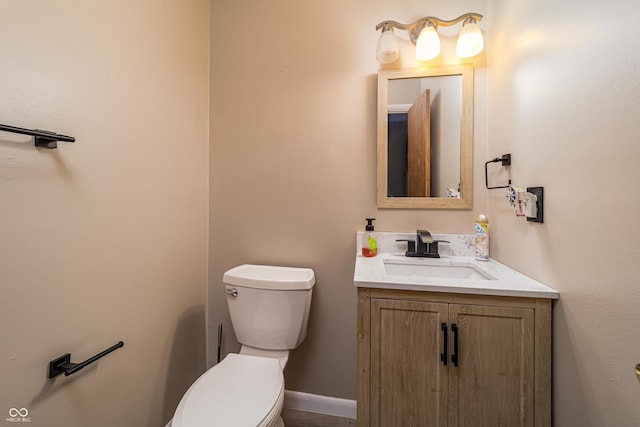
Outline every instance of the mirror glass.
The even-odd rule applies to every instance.
[[[378,207],[403,208],[469,209],[472,205],[473,96],[473,72],[471,66],[450,66],[430,69],[380,71],[378,77]]]

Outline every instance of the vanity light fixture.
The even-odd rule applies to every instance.
[[[380,63],[387,64],[396,61],[399,55],[398,44],[392,28],[409,31],[410,40],[416,47],[416,59],[423,61],[434,59],[441,53],[440,41],[437,31],[437,26],[452,26],[463,21],[463,27],[458,37],[456,53],[459,58],[470,58],[480,53],[484,47],[482,32],[477,23],[484,17],[480,14],[474,13],[466,13],[452,20],[443,20],[432,16],[421,18],[410,24],[404,24],[389,20],[379,23],[376,27],[376,31],[383,30],[377,46],[376,57]]]

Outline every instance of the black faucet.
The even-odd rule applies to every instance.
[[[395,241],[406,241],[408,245],[407,251],[405,252],[405,256],[410,257],[440,258],[438,247],[438,243],[450,243],[449,241],[443,240],[434,240],[428,230],[417,230],[416,234],[417,236],[416,240],[403,239],[399,239]]]

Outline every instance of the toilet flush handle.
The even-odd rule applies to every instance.
[[[225,289],[225,293],[231,295],[232,297],[236,297],[238,296],[238,292],[237,289],[233,288],[234,289]]]

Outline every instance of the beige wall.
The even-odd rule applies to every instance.
[[[204,368],[204,326],[207,272],[209,21],[209,1],[119,1],[88,2],[64,0],[0,1],[0,123],[31,128],[42,128],[77,137],[76,144],[60,143],[58,150],[35,149],[28,138],[0,133],[0,419],[3,424],[11,407],[28,408],[32,426],[155,427],[166,424],[187,386]],[[76,375],[47,380],[48,361],[69,351],[77,363],[121,340],[126,345]]]
[[[537,2],[514,0],[490,2],[489,93],[489,155],[493,157],[509,152],[513,155],[511,174],[516,185],[545,186],[545,224],[531,224],[514,217],[500,191],[490,192],[489,197],[493,257],[557,289],[561,298],[554,308],[553,375],[554,426],[626,427],[640,424],[640,387],[633,373],[635,364],[640,362],[640,295],[639,268],[640,204],[636,187],[640,180],[640,113],[638,97],[640,90],[640,60],[637,21],[638,3],[634,0],[618,1],[610,4],[575,0]]]
[[[455,7],[438,1],[426,8],[413,2],[326,2],[315,4],[286,1],[256,2],[214,2],[212,13],[213,43],[211,186],[210,327],[214,332],[218,322],[226,323],[225,352],[236,350],[219,278],[227,268],[246,262],[311,266],[318,276],[307,341],[293,354],[285,376],[289,389],[353,399],[355,382],[355,292],[352,286],[354,230],[362,227],[364,216],[376,215],[379,230],[409,230],[424,226],[436,232],[470,233],[473,214],[488,210],[491,220],[492,256],[560,290],[561,298],[554,308],[554,423],[561,426],[625,426],[637,424],[640,416],[633,366],[640,360],[638,267],[639,203],[633,187],[640,177],[638,138],[639,60],[634,20],[635,1],[618,1],[614,7],[575,1],[538,4],[520,0],[507,2],[490,1],[489,7],[469,1]],[[488,14],[482,23],[489,46],[486,53],[476,59],[475,196],[473,212],[376,210],[375,203],[375,74],[379,67],[373,55],[378,34],[372,28],[384,18],[407,22],[427,14],[449,17],[471,10]],[[500,190],[483,192],[482,162],[507,152],[514,154],[511,175],[516,185],[545,186],[545,224],[533,224],[514,217]],[[407,43],[401,46],[403,62],[392,66],[414,66]],[[211,342],[209,362],[214,363],[215,343]],[[245,32],[233,25],[243,21]]]
[[[481,168],[475,168],[476,196],[473,211],[437,211],[377,210],[376,205],[376,77],[379,66],[374,57],[378,34],[374,26],[385,18],[408,22],[429,14],[451,19],[467,11],[485,13],[485,1],[435,2],[429,7],[415,1],[346,1],[303,2],[290,0],[246,1],[216,1],[212,2],[211,191],[209,310],[209,364],[215,363],[217,324],[223,322],[225,332],[224,353],[238,350],[230,323],[221,280],[224,270],[244,262],[312,267],[317,277],[307,339],[292,355],[285,372],[286,389],[350,399],[355,399],[356,355],[356,293],[353,283],[356,230],[364,228],[366,216],[377,217],[377,230],[408,231],[425,228],[433,232],[472,233],[474,215],[486,209]],[[486,158],[486,75],[481,55],[475,77],[476,160]],[[446,63],[455,60],[454,37],[443,37]],[[402,43],[404,61],[394,67],[416,66],[407,42]]]

